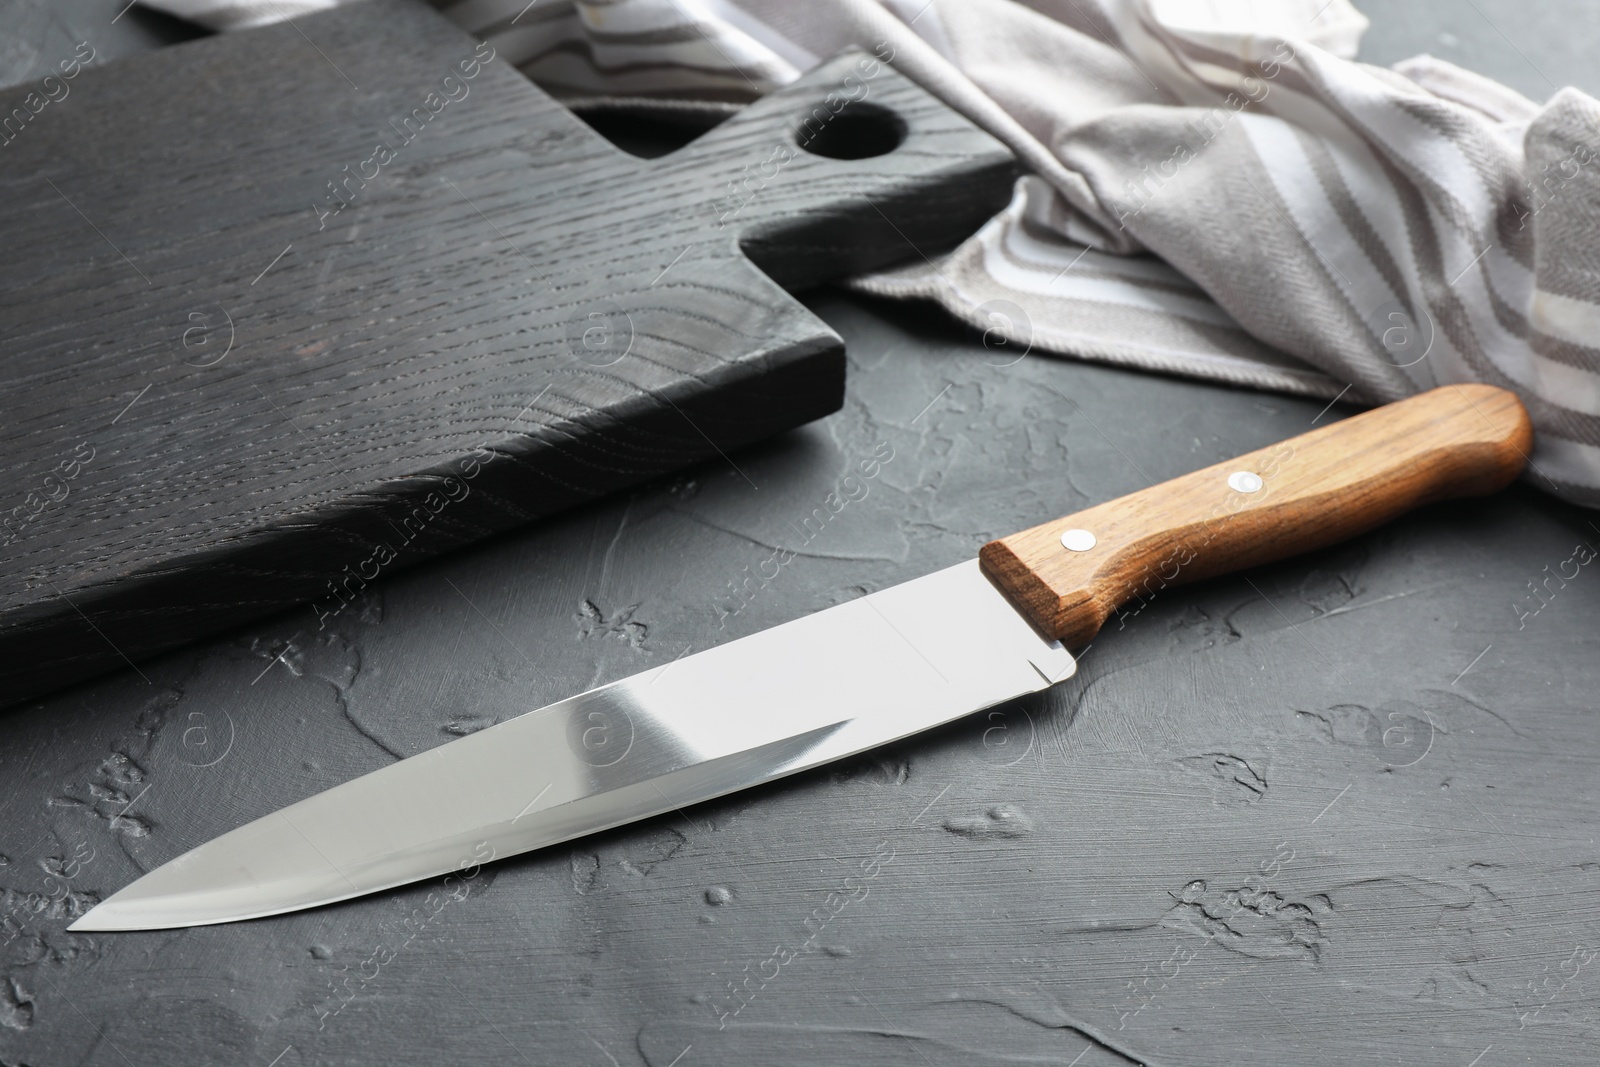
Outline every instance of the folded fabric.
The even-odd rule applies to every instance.
[[[807,0],[466,0],[437,5],[556,95],[575,104],[730,107],[757,97],[848,45],[892,50],[894,64],[1010,146],[1027,170],[1009,207],[953,253],[853,281],[856,288],[886,296],[928,298],[1020,347],[1283,392],[1380,404],[1448,382],[1484,381],[1518,391],[1537,426],[1529,482],[1572,501],[1600,506],[1600,177],[1600,102],[1569,88],[1541,106],[1504,87],[1429,56],[1382,69],[1352,60],[1368,22],[1344,0]],[[268,20],[286,5],[248,0],[145,0],[150,5],[220,28]],[[297,0],[296,12],[334,1]]]

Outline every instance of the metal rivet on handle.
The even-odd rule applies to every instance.
[[[1231,474],[1226,481],[1229,487],[1238,492],[1250,494],[1259,491],[1263,486],[1263,480],[1259,475],[1248,471],[1238,471]]]
[[[1075,552],[1085,552],[1095,547],[1097,540],[1093,533],[1084,529],[1071,529],[1064,532],[1060,539],[1063,546],[1068,549]]]

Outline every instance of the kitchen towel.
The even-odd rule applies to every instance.
[[[1301,395],[1380,403],[1449,382],[1484,381],[1518,391],[1538,429],[1529,482],[1570,500],[1600,507],[1600,103],[1570,88],[1541,105],[1474,73],[1425,55],[1386,69],[1353,61],[1367,20],[1345,0],[608,0],[441,0],[435,5],[573,107],[728,110],[793,79],[820,59],[853,44],[890,61],[1013,148],[1025,168],[1010,206],[955,251],[851,282],[871,294],[933,299],[1004,347],[997,366],[1031,349]],[[222,29],[297,15],[337,0],[144,0],[148,5]],[[871,89],[841,85],[840,101]]]

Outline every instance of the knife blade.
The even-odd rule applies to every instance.
[[[1069,648],[1087,643],[1119,606],[1177,584],[1283,558],[1357,535],[1425,502],[1497,491],[1522,472],[1533,439],[1528,417],[1514,394],[1488,386],[1458,385],[1436,389],[984,545],[977,558],[571,697],[359,777],[240,826],[158,867],[97,905],[69,928],[75,931],[152,930],[238,921],[323,905],[452,872],[685,807],[883,745],[1061,682],[1076,670]]]

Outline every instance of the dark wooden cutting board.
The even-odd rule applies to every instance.
[[[9,251],[0,266],[0,703],[22,700],[284,606],[302,602],[313,633],[378,577],[430,555],[822,416],[842,403],[843,342],[784,291],[951,246],[1005,203],[1014,165],[1005,148],[869,54],[842,55],[665,158],[644,161],[620,150],[423,4],[388,0],[186,45],[0,93],[0,116],[23,108],[0,148],[0,227]]]

